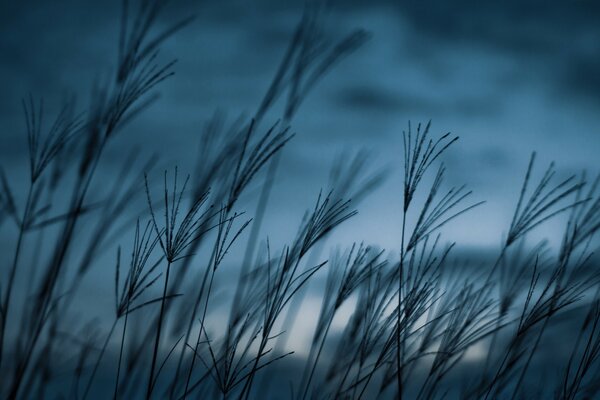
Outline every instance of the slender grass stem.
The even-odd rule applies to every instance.
[[[402,399],[403,391],[403,384],[402,379],[403,371],[402,367],[403,351],[403,342],[401,336],[402,308],[402,299],[404,275],[405,247],[404,248],[406,226],[407,210],[406,207],[403,211],[401,237],[401,250],[399,269],[398,298],[397,320],[396,339],[396,361],[398,370],[397,371],[396,378],[398,390],[398,395],[400,400]]]
[[[46,275],[43,281],[39,296],[39,305],[34,316],[32,334],[27,340],[25,355],[17,366],[15,376],[9,394],[9,399],[16,399],[29,365],[30,361],[43,329],[47,320],[47,316],[58,277],[68,250],[73,241],[71,240],[80,215],[79,212],[81,209],[107,140],[103,140],[91,162],[84,174],[79,176],[78,181],[72,193],[71,208],[73,212],[67,220],[59,239]]]
[[[329,319],[325,330],[322,335],[318,349],[314,357],[309,357],[309,359],[314,358],[314,362],[313,360],[312,363],[309,375],[304,386],[304,390],[302,398],[303,400],[307,397],[312,380],[320,357],[324,347],[324,345],[330,329],[333,318]]]
[[[33,190],[33,183],[31,183],[28,190],[28,194],[23,213],[23,217],[20,224],[18,236],[11,269],[10,269],[8,282],[5,297],[3,301],[0,328],[0,368],[2,365],[4,350],[4,341],[10,306],[12,296],[12,292],[18,264],[21,253],[24,236],[29,217],[32,200]]]
[[[189,387],[189,385],[195,364],[196,355],[195,355],[198,351],[199,346],[201,342],[201,336],[205,326],[205,321],[208,308],[208,304],[212,289],[215,274],[215,270],[211,268],[209,263],[209,267],[207,267],[207,273],[209,269],[212,270],[209,281],[208,285],[206,298],[202,316],[200,322],[200,328],[193,353],[192,358],[191,364],[187,375],[185,388],[184,393],[184,400],[187,396],[187,394]],[[203,283],[199,298],[201,298],[204,290],[204,280]]]
[[[155,340],[150,371],[147,388],[146,399],[150,399],[153,390],[154,374],[159,348],[161,334],[164,317],[164,311],[167,294],[168,285],[171,266],[171,261],[167,261],[167,265],[165,281],[163,292],[159,317],[157,325]]]
[[[123,352],[125,342],[129,311],[129,300],[127,303],[125,314],[124,324],[121,339],[117,369],[115,382],[115,386],[113,396],[113,400],[117,400],[118,396],[118,391],[120,376]]]
[[[86,385],[82,399],[85,400],[89,394],[91,388],[100,364],[105,352],[109,342],[113,334],[117,324],[119,318],[115,318],[115,319],[104,342],[93,369],[91,374]]]

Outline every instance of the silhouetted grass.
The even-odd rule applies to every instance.
[[[404,168],[404,183],[398,187],[398,202],[402,211],[397,254],[367,241],[333,249],[326,258],[327,240],[333,231],[341,230],[386,177],[386,170],[372,170],[368,153],[342,154],[332,165],[329,187],[315,191],[315,201],[300,221],[279,221],[299,227],[289,242],[261,230],[262,221],[270,215],[269,195],[286,146],[294,146],[292,123],[300,107],[319,81],[339,62],[364,44],[369,35],[360,30],[333,41],[323,32],[325,6],[307,6],[270,85],[252,117],[230,121],[217,112],[201,132],[195,169],[182,181],[177,170],[164,172],[162,185],[153,181],[156,156],[140,164],[134,150],[126,153],[118,175],[100,196],[93,190],[105,151],[116,134],[129,134],[126,123],[142,116],[156,97],[155,90],[174,74],[174,61],[161,62],[158,51],[162,43],[191,21],[187,16],[157,31],[166,0],[152,0],[131,4],[124,0],[114,77],[94,84],[87,113],[78,102],[67,101],[47,127],[43,101],[23,100],[29,171],[26,193],[15,193],[10,171],[0,168],[0,228],[12,232],[0,285],[0,395],[8,399],[27,398],[272,398],[516,398],[520,397],[593,398],[600,393],[600,272],[594,265],[595,236],[600,227],[600,176],[588,184],[585,173],[557,181],[553,163],[536,181],[533,152],[521,188],[515,187],[516,206],[497,255],[469,276],[455,250],[460,244],[443,238],[441,228],[482,204],[466,186],[443,188],[447,171],[441,161],[447,151],[460,151],[459,139],[451,134],[433,135],[431,122],[404,131],[400,160],[389,161]],[[114,286],[114,309],[104,317],[98,304],[81,304],[84,280],[95,274]],[[566,219],[560,247],[554,249],[544,240],[531,246],[527,235],[558,215]],[[544,372],[559,377],[552,386],[536,392],[536,382]],[[548,340],[557,335],[569,350],[564,354],[549,347]],[[572,334],[562,332],[564,322],[577,321]],[[266,125],[279,104],[283,114]],[[241,209],[249,204],[257,209],[251,214]],[[259,189],[253,204],[251,187]],[[317,309],[308,300],[319,300]]]

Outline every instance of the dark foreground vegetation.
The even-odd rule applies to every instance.
[[[285,148],[294,145],[293,123],[303,102],[321,78],[369,39],[360,29],[340,38],[324,38],[321,27],[322,6],[308,6],[296,28],[263,98],[252,117],[229,122],[218,114],[203,129],[195,169],[188,174],[176,167],[164,169],[158,159],[138,160],[133,149],[117,177],[98,178],[104,154],[117,135],[132,135],[127,126],[154,105],[156,90],[170,80],[177,66],[157,53],[160,45],[193,20],[184,16],[163,31],[155,29],[166,1],[150,0],[134,4],[124,1],[115,69],[111,78],[93,83],[88,103],[68,101],[52,116],[42,101],[30,95],[22,100],[30,169],[25,193],[14,192],[13,171],[0,170],[0,228],[11,233],[0,276],[0,395],[6,399],[47,398],[99,399],[272,398],[463,398],[470,399],[525,398],[583,399],[600,397],[600,278],[593,254],[600,225],[599,179],[583,174],[558,180],[553,166],[538,168],[533,154],[517,187],[514,213],[494,259],[472,269],[459,268],[454,244],[440,237],[438,230],[481,204],[466,187],[445,187],[444,152],[461,150],[453,134],[436,135],[429,123],[407,125],[398,158],[405,177],[398,191],[403,213],[398,239],[400,254],[389,253],[368,240],[328,252],[322,244],[331,231],[342,229],[386,175],[371,168],[363,153],[342,159],[332,167],[330,185],[316,193],[302,220],[280,222],[297,225],[297,235],[289,244],[275,248],[260,226],[268,214],[270,191]],[[98,314],[98,305],[81,305],[81,282],[96,269],[114,288],[112,312]],[[554,217],[566,220],[559,248],[525,239]],[[325,276],[318,285],[320,305],[312,314],[302,311],[308,283]],[[306,348],[294,348],[297,323],[315,323]],[[218,285],[229,256],[237,266],[230,285]],[[240,210],[240,201],[252,182],[255,199],[252,209]]]

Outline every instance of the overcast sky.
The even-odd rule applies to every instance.
[[[298,134],[285,150],[268,229],[289,233],[326,181],[333,157],[345,149],[370,148],[379,166],[390,166],[393,171],[385,185],[359,208],[360,214],[341,234],[340,241],[365,239],[391,249],[397,248],[400,221],[402,148],[401,134],[409,119],[415,123],[432,119],[434,135],[452,131],[462,139],[445,157],[449,184],[467,183],[486,204],[447,229],[453,238],[467,246],[486,247],[498,244],[510,217],[529,156],[532,150],[539,151],[539,170],[554,159],[561,174],[575,173],[584,168],[597,174],[597,156],[600,145],[600,6],[595,1],[513,1],[491,2],[459,1],[355,1],[338,1],[326,25],[332,36],[340,36],[358,26],[372,32],[372,39],[325,78],[303,106],[292,127]],[[143,143],[145,152],[158,151],[167,165],[191,166],[199,130],[216,109],[225,110],[232,119],[241,113],[252,115],[269,82],[302,11],[302,1],[178,1],[169,9],[161,24],[192,12],[197,20],[163,46],[162,57],[177,57],[176,76],[161,86],[162,99],[135,123],[107,155],[102,172],[111,175],[113,161],[123,156],[122,149]],[[25,167],[25,136],[19,100],[29,93],[46,98],[48,103],[70,92],[84,97],[94,79],[110,72],[114,64],[119,15],[119,1],[0,1],[0,163],[16,177]]]

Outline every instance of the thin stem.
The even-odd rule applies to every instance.
[[[254,377],[258,369],[258,365],[267,343],[269,333],[265,330],[263,333],[256,358],[255,357],[254,363],[240,395],[239,398],[241,400],[248,400],[250,393]]]
[[[319,348],[314,359],[311,370],[310,374],[307,380],[302,398],[304,400],[307,396],[317,364],[321,354],[324,347],[324,344],[330,329],[332,321],[332,318],[330,318],[327,325],[320,342]],[[309,359],[310,361],[310,356]]]
[[[190,334],[197,309],[200,304],[203,296],[206,285],[206,281],[209,273],[212,269],[212,272],[209,284],[209,290],[207,297],[198,335],[194,351],[192,355],[192,359],[186,382],[183,398],[184,400],[186,399],[193,370],[195,365],[196,356],[201,339],[202,332],[204,328],[204,323],[207,310],[208,297],[210,296],[210,291],[212,286],[212,282],[214,278],[214,269],[211,268],[212,261],[216,256],[218,242],[216,242],[211,255],[211,259],[208,265],[204,275],[198,297],[196,301],[186,335],[186,341],[184,344],[184,349]],[[176,385],[177,375],[173,384],[173,388]],[[180,358],[180,363],[183,358],[183,351]]]
[[[534,345],[530,352],[526,362],[523,368],[513,392],[511,399],[515,400],[518,390],[522,383],[534,354],[538,347],[542,336],[544,332],[549,320],[549,315],[544,321],[544,323],[537,337]]]
[[[497,319],[488,350],[483,368],[482,379],[482,384],[483,384],[487,374],[493,354],[494,349],[497,341],[498,332],[502,321],[505,315],[500,315]],[[508,246],[504,244],[501,251],[489,273],[485,281],[485,285],[489,284],[496,270],[500,264],[504,257]]]
[[[23,212],[23,217],[20,224],[18,237],[8,282],[5,298],[3,302],[0,327],[0,367],[1,367],[3,358],[4,340],[11,298],[18,263],[20,256],[26,227],[28,223],[29,215],[32,201],[33,187],[33,183],[31,183],[29,187],[25,208]]]
[[[113,397],[113,400],[116,400],[118,396],[118,387],[120,378],[120,374],[124,345],[128,320],[129,310],[129,301],[128,301],[125,313],[125,317],[120,346],[118,364],[115,385]]]
[[[24,358],[20,362],[16,369],[15,377],[9,394],[10,399],[16,398],[20,389],[34,350],[45,324],[47,315],[51,302],[58,276],[69,247],[72,242],[71,238],[74,232],[83,203],[105,146],[107,140],[103,140],[99,145],[99,148],[94,157],[91,165],[87,167],[86,173],[79,176],[78,181],[73,191],[71,203],[73,212],[66,222],[62,233],[48,269],[49,276],[45,277],[39,295],[41,298],[39,307],[37,307],[37,319],[34,323],[34,328],[32,334],[28,339]]]
[[[275,179],[275,175],[277,171],[281,156],[279,151],[273,158],[269,165],[257,205],[246,249],[244,254],[242,267],[239,276],[242,277],[246,276],[249,271],[254,255],[258,241],[261,227],[269,200],[270,195]],[[233,305],[238,304],[244,293],[245,289],[245,285],[244,280],[240,278],[237,283],[233,301]]]
[[[399,399],[401,400],[403,391],[402,382],[402,360],[403,354],[401,335],[401,314],[402,296],[403,274],[405,254],[405,247],[404,249],[406,225],[407,209],[403,211],[401,238],[401,250],[399,270],[398,297],[397,323],[396,336],[396,358],[398,371],[397,372],[397,382]]]
[[[92,385],[94,379],[106,349],[109,341],[114,331],[119,318],[115,318],[115,319],[107,336],[102,347],[99,355],[96,361],[91,375],[86,386],[83,396],[84,400],[86,399],[88,395]]]
[[[204,328],[206,313],[207,313],[208,301],[212,288],[214,277],[214,271],[212,272],[209,283],[206,302],[205,300],[205,305],[202,318],[200,322],[200,329],[195,347],[191,365],[188,374],[186,381],[186,385],[184,393],[184,399],[186,398],[188,389],[195,363],[194,363],[198,349],[201,341],[201,335]]]
[[[166,298],[171,264],[171,261],[167,261],[167,269],[162,299],[156,335],[154,346],[153,354],[149,377],[147,390],[146,399],[150,399],[152,394],[153,386],[153,380],[157,357],[164,315],[165,302]]]

